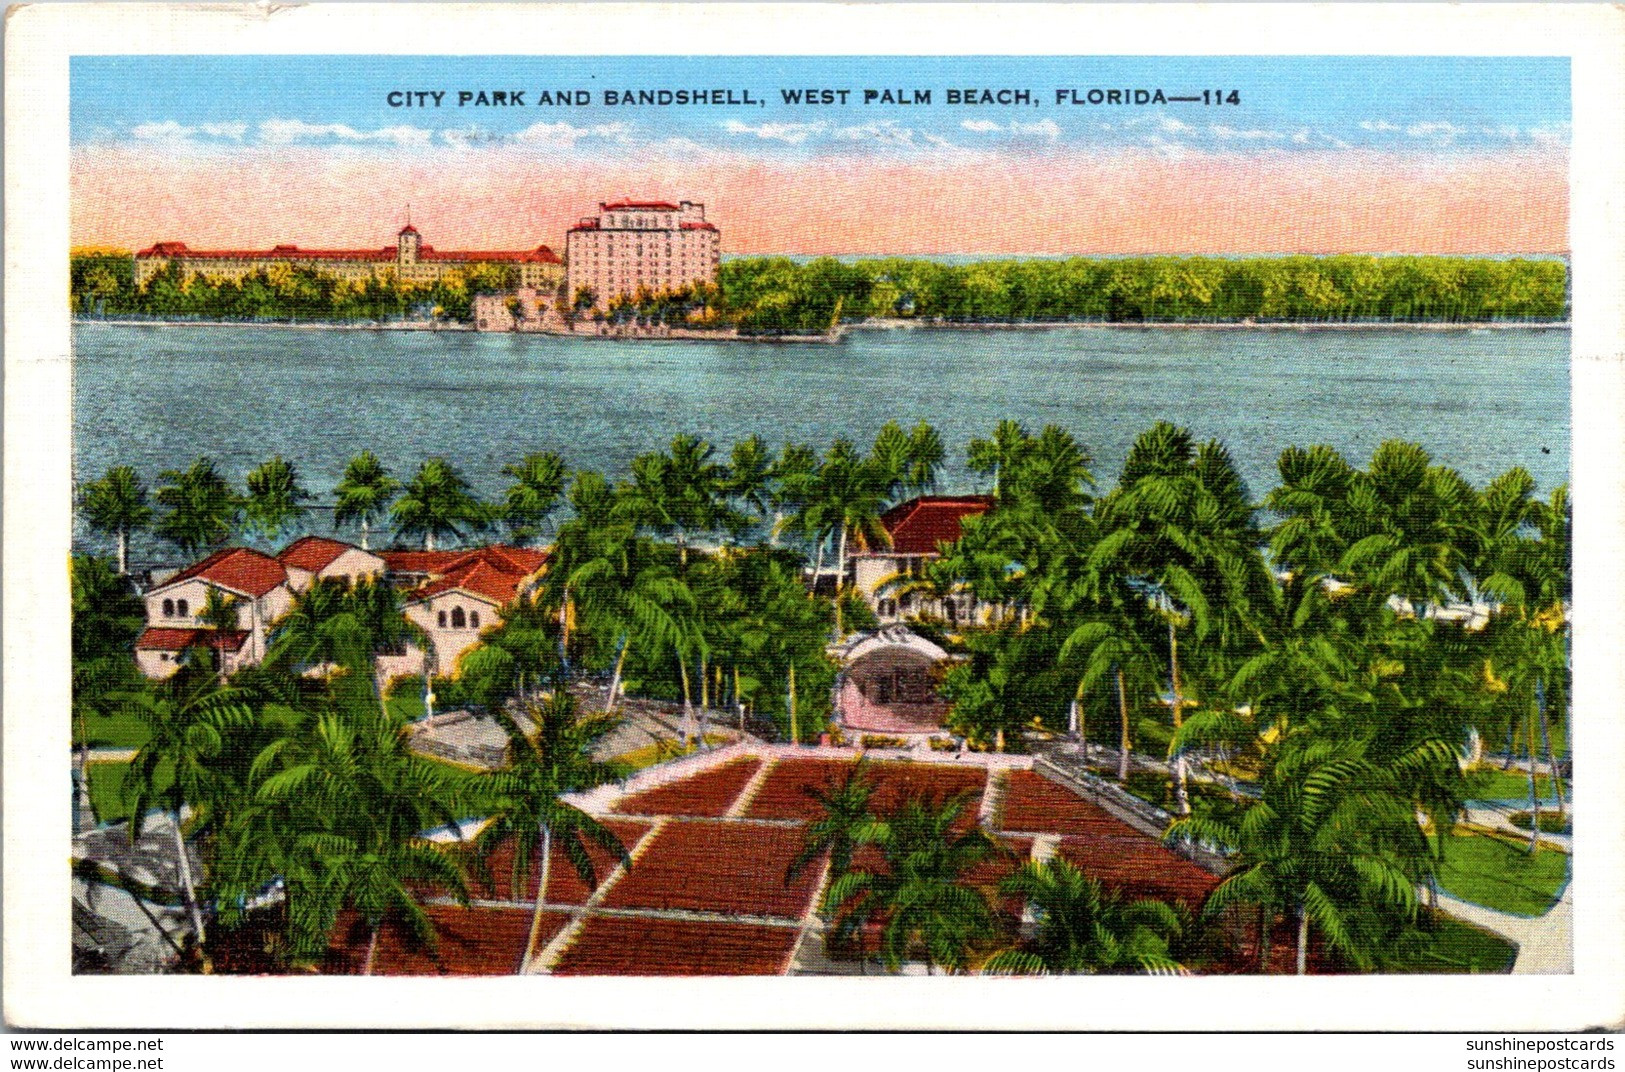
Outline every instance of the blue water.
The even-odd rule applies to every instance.
[[[934,423],[951,451],[943,490],[973,490],[978,481],[964,469],[964,444],[1004,419],[1063,425],[1091,449],[1100,483],[1112,482],[1134,436],[1160,418],[1226,442],[1256,496],[1274,485],[1276,457],[1286,446],[1328,442],[1361,465],[1384,438],[1412,439],[1478,484],[1516,464],[1530,470],[1544,493],[1569,477],[1569,336],[1565,330],[1328,332],[1063,329],[1036,331],[910,330],[855,331],[840,345],[618,341],[486,334],[84,324],[75,328],[75,468],[78,479],[94,479],[115,463],[133,465],[150,484],[160,472],[207,453],[234,480],[275,452],[296,462],[307,486],[325,501],[350,456],[370,448],[401,476],[430,454],[448,457],[482,494],[497,496],[506,485],[501,466],[537,449],[558,451],[573,465],[621,473],[633,456],[689,431],[723,445],[756,432],[776,447],[787,440],[824,445],[840,434],[867,446],[886,420]]]

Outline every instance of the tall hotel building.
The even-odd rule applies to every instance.
[[[720,232],[704,218],[704,204],[685,201],[680,203],[621,201],[600,204],[600,216],[581,219],[566,235],[566,279],[570,301],[590,287],[596,308],[606,308],[614,297],[636,295],[641,288],[655,294],[701,283],[715,284],[720,260]]]

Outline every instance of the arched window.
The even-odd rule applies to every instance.
[[[162,612],[165,617],[173,617],[175,612],[175,605],[173,599],[164,599],[162,606]]]
[[[447,628],[447,614],[444,610],[438,611],[438,628]]]
[[[460,629],[465,628],[466,624],[465,614],[461,606],[453,608],[451,612],[451,627],[455,629]]]
[[[177,615],[183,618],[189,616],[189,610],[188,601],[184,599],[178,599],[176,605],[176,609]]]
[[[480,617],[477,610],[471,610],[469,614],[469,627],[477,630],[480,626]]]

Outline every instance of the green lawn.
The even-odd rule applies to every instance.
[[[415,689],[407,689],[399,690],[385,699],[385,705],[391,716],[398,718],[406,722],[415,722],[425,717],[426,711],[422,690],[420,686]]]
[[[692,744],[685,749],[680,749],[674,740],[666,745],[650,745],[615,757],[615,761],[631,773],[680,756],[692,754],[698,750],[697,746]],[[731,738],[717,734],[709,734],[705,740],[715,748],[729,742]]]
[[[73,737],[76,748],[87,742],[94,748],[139,748],[145,744],[150,735],[148,730],[134,715],[121,712],[108,716],[97,714],[89,714],[83,719],[83,729],[79,718],[73,719]]]
[[[1469,799],[1484,800],[1529,799],[1529,779],[1526,771],[1507,771],[1491,768],[1470,771],[1466,774]],[[1544,774],[1536,774],[1537,791],[1542,800],[1554,799],[1550,777]],[[1565,800],[1569,798],[1570,786],[1564,781]]]
[[[1517,945],[1497,935],[1467,923],[1437,913],[1423,918],[1421,925],[1384,949],[1378,956],[1379,971],[1390,973],[1444,974],[1503,974],[1509,972],[1517,954]]]
[[[92,806],[98,821],[103,823],[129,820],[131,810],[121,791],[123,775],[130,765],[118,762],[94,762],[88,765],[89,786]]]
[[[1527,853],[1527,843],[1510,841],[1489,835],[1469,834],[1452,836],[1447,843],[1445,861],[1440,878],[1441,888],[1455,897],[1496,910],[1530,917],[1544,914],[1555,903],[1569,877],[1571,860],[1567,854],[1544,843],[1533,857]]]

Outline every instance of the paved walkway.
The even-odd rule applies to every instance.
[[[89,750],[89,762],[93,763],[106,762],[131,762],[137,754],[138,749],[130,748],[107,748],[93,748]],[[80,749],[74,747],[71,751],[71,760],[77,765],[81,754]]]
[[[1519,949],[1511,974],[1571,974],[1573,970],[1573,914],[1571,881],[1556,905],[1544,915],[1531,918],[1500,912],[1458,899],[1440,891],[1438,898],[1440,909],[1456,918],[1494,932],[1516,943]]]

